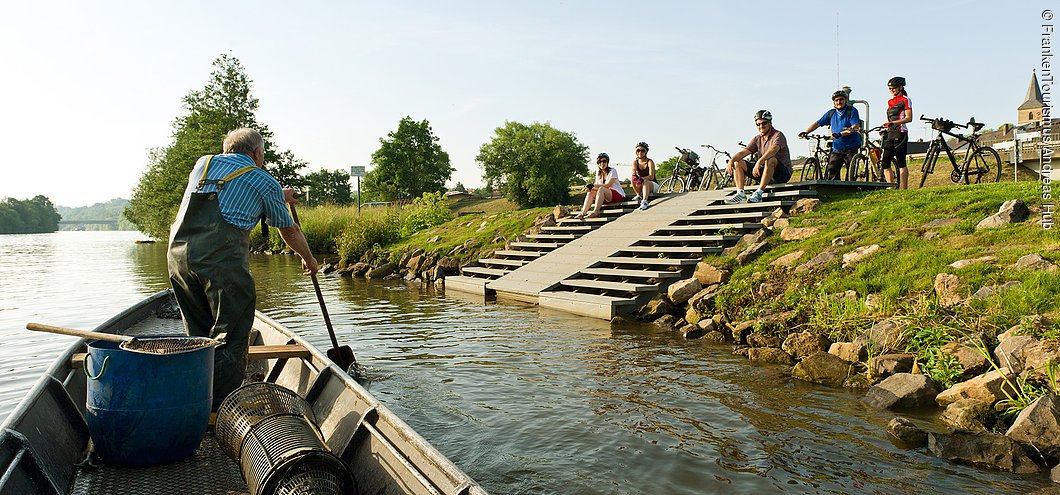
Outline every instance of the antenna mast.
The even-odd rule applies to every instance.
[[[839,17],[839,13],[837,10],[836,15],[836,63],[837,83],[836,87],[839,88],[841,84],[840,71],[840,32]]]

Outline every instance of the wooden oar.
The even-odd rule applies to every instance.
[[[314,272],[311,277],[318,302],[323,314],[324,320],[332,343],[332,347],[326,351],[327,357],[334,362],[345,371],[351,370],[351,365],[356,372],[358,368],[354,354],[351,348],[347,345],[339,346],[319,285],[317,277]],[[290,208],[293,219],[295,223],[300,225],[295,205],[291,203]]]
[[[66,328],[43,324],[30,322],[26,326],[28,330],[43,332],[67,335],[118,343],[125,343],[134,341],[134,337],[122,335],[95,332],[77,329]]]

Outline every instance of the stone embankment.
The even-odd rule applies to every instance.
[[[719,292],[733,277],[732,264],[700,262],[691,278],[676,282],[642,307],[633,317],[682,334],[686,338],[733,346],[734,353],[757,363],[788,366],[793,378],[823,385],[865,390],[863,402],[867,407],[896,411],[935,411],[938,419],[934,423],[896,417],[887,428],[898,443],[912,448],[925,447],[934,455],[957,462],[1021,473],[1055,468],[1055,478],[1060,480],[1060,398],[1049,392],[1030,402],[1032,385],[1057,390],[1056,379],[1060,372],[1060,341],[1033,337],[1053,325],[1043,317],[1033,316],[998,336],[999,344],[993,349],[984,348],[981,338],[973,337],[943,345],[939,351],[960,364],[960,374],[946,390],[921,372],[915,355],[906,351],[908,319],[897,316],[876,322],[850,342],[834,342],[822,332],[789,330],[796,324],[794,311],[781,311],[749,321],[730,322],[716,302]],[[772,286],[782,277],[853,265],[881,253],[881,245],[869,244],[838,254],[847,240],[839,236],[824,250],[810,259],[803,251],[794,251],[769,263],[769,273],[753,274],[755,294],[765,297],[778,293]],[[812,238],[821,231],[816,227],[791,227],[789,217],[818,209],[819,199],[800,199],[788,213],[778,209],[763,222],[765,228],[747,235],[725,254],[742,267],[778,244]],[[986,299],[1020,282],[1011,282],[969,290],[955,274],[939,273],[933,287],[938,304],[951,308],[975,299]],[[998,213],[980,221],[976,229],[986,229],[1026,220],[1029,212],[1021,199],[1006,202]],[[1057,271],[1056,264],[1037,253],[1021,257],[1011,269]],[[997,257],[987,256],[954,262],[950,267],[959,268],[978,263],[997,263]],[[1000,419],[1010,407],[1024,407],[1009,427]],[[932,238],[932,229],[956,223],[957,219],[944,219],[926,227],[925,238]],[[851,290],[826,297],[856,301],[860,296]],[[870,294],[864,302],[870,309],[875,303]],[[848,233],[860,227],[854,222]]]

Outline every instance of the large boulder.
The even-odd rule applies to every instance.
[[[994,370],[966,381],[958,383],[937,395],[935,399],[940,406],[945,406],[962,399],[974,399],[991,405],[1006,397],[1005,390],[1010,394],[1016,394],[1010,382],[1015,378],[1008,376],[1012,373],[1007,367],[1000,370]]]
[[[933,287],[939,304],[945,307],[949,307],[957,305],[964,301],[960,293],[960,279],[955,275],[944,273],[939,273],[936,277]]]
[[[961,377],[966,379],[978,375],[987,371],[990,367],[990,363],[984,355],[977,350],[974,346],[958,342],[951,342],[939,348],[941,352],[953,356],[961,366],[963,371]]]
[[[694,277],[699,281],[702,286],[708,286],[714,284],[726,283],[730,278],[732,274],[731,270],[717,267],[705,261],[701,261],[696,266]]]
[[[823,351],[804,357],[792,370],[792,377],[815,383],[837,387],[842,385],[852,371],[851,364],[833,355]]]
[[[876,355],[884,354],[893,351],[899,350],[902,339],[902,333],[896,322],[890,319],[885,319],[875,324],[855,339],[854,343],[861,346],[866,349],[869,354]]]
[[[366,273],[366,277],[370,279],[378,279],[392,274],[399,268],[394,262],[386,262],[378,267],[371,269]]]
[[[713,312],[714,308],[714,300],[718,293],[718,289],[722,286],[718,284],[711,284],[713,285],[706,286],[690,298],[687,302],[689,306],[705,313]]]
[[[749,246],[737,255],[735,259],[738,264],[743,265],[749,264],[760,256],[773,246],[767,241],[762,241],[757,243],[756,243]]]
[[[1034,450],[1040,452],[1053,464],[1060,460],[1060,399],[1054,395],[1048,394],[1040,397],[1019,413],[1012,425],[1006,432],[1006,436],[1024,444],[1032,446]]]
[[[774,364],[791,365],[793,361],[788,353],[778,348],[760,347],[758,348],[751,348],[747,349],[747,356],[751,361],[761,363]]]
[[[895,353],[876,356],[871,359],[869,366],[873,376],[880,378],[885,378],[898,373],[909,373],[912,369],[914,358],[914,354],[904,353]]]
[[[1036,380],[1047,381],[1047,368],[1050,363],[1060,363],[1060,343],[1056,340],[1044,340],[1040,341],[1035,341],[1028,345],[1022,348],[1022,353],[1023,369],[1020,374],[1025,378],[1038,379]]]
[[[771,266],[776,267],[789,268],[795,265],[796,262],[804,256],[805,252],[802,250],[798,250],[779,257],[770,263]]]
[[[864,404],[877,409],[902,408],[918,408],[930,406],[938,393],[938,387],[929,377],[919,374],[899,373],[889,377],[878,384],[870,388],[866,394],[861,400]]]
[[[976,225],[976,229],[997,228],[1012,223],[1022,222],[1029,217],[1030,212],[1025,202],[1021,199],[1013,199],[1003,203],[999,209],[998,213],[985,218]]]
[[[836,343],[833,343],[829,348],[828,352],[848,362],[858,362],[864,360],[867,355],[866,349],[864,345],[860,345],[852,342],[840,342]]]
[[[1013,266],[1014,268],[1021,269],[1043,270],[1052,272],[1057,270],[1057,265],[1047,259],[1036,253],[1021,256]]]
[[[748,320],[738,323],[732,330],[732,337],[736,344],[741,345],[747,344],[747,340],[758,320]]]
[[[781,230],[780,238],[784,241],[797,241],[807,239],[819,233],[821,229],[818,227],[788,227]]]
[[[789,214],[793,216],[805,213],[816,211],[822,203],[820,199],[814,198],[801,198],[789,209]]]
[[[755,333],[751,333],[746,340],[748,345],[752,347],[763,347],[782,348],[784,341],[778,337],[770,335]]]
[[[642,306],[636,316],[643,321],[651,321],[656,320],[664,315],[673,313],[675,309],[668,299],[661,295],[657,295]]]
[[[672,304],[676,305],[680,305],[686,302],[703,288],[698,279],[693,278],[678,281],[670,285],[667,290],[667,295]]]
[[[807,356],[823,351],[827,351],[832,342],[827,337],[813,332],[806,331],[797,333],[789,334],[782,344],[781,348],[790,354],[796,359],[801,359]]]
[[[994,355],[1000,366],[1009,368],[1015,374],[1019,374],[1024,370],[1025,364],[1025,349],[1029,348],[1038,341],[1033,337],[1025,335],[1014,335],[1000,342],[994,351]]]
[[[888,423],[887,428],[888,433],[908,447],[922,447],[927,445],[927,432],[908,419],[901,417],[895,417]]]
[[[966,431],[984,431],[987,429],[986,425],[990,416],[994,410],[991,405],[975,399],[962,399],[949,404],[939,417],[939,420],[953,428]]]
[[[952,434],[928,433],[928,450],[935,456],[964,464],[1026,474],[1037,472],[1041,469],[1016,441],[1003,435],[989,432],[956,432]]]

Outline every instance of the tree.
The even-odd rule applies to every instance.
[[[11,198],[7,198],[0,203],[0,234],[9,233],[45,233],[58,231],[58,223],[62,218],[56,210],[50,199],[41,194],[29,200],[18,200]]]
[[[466,188],[462,183],[458,181],[454,187],[453,190],[454,191],[465,193],[467,192]]]
[[[298,171],[308,166],[308,163],[295,157],[291,151],[285,150],[277,155],[276,161],[266,164],[266,169],[282,186],[286,187],[301,188],[308,184],[308,177],[302,177]]]
[[[548,124],[534,123],[528,126],[517,122],[506,122],[504,126],[496,129],[496,134],[492,141],[482,146],[476,159],[484,169],[484,180],[495,186],[510,200],[522,207],[545,206],[569,203],[569,186],[578,178],[588,174],[588,148],[577,141],[573,134],[557,130]]]
[[[326,204],[347,205],[352,203],[350,180],[350,173],[340,170],[335,171],[321,170],[307,175],[305,179],[309,188],[309,199],[307,203],[312,206]]]
[[[380,138],[381,147],[372,155],[372,163],[376,167],[365,176],[364,189],[367,195],[389,199],[419,197],[426,192],[445,192],[445,182],[449,180],[454,170],[450,163],[449,156],[438,144],[439,138],[433,135],[429,122],[425,120],[417,122],[406,116],[399,121],[398,130],[388,133],[387,138]]]
[[[680,156],[678,155],[669,158],[660,163],[656,163],[656,182],[661,182],[661,180],[672,175],[676,167],[679,162]]]
[[[151,150],[148,156],[148,166],[134,191],[125,215],[138,229],[154,238],[165,238],[178,208],[191,171],[197,159],[203,155],[220,153],[224,136],[231,130],[242,127],[255,128],[265,139],[265,162],[296,169],[306,165],[288,152],[277,154],[272,143],[272,134],[267,126],[258,122],[255,115],[259,101],[251,95],[251,82],[240,62],[229,54],[223,54],[213,62],[214,68],[204,89],[190,92],[182,99],[187,114],[179,117],[173,123],[172,142],[168,146]]]

